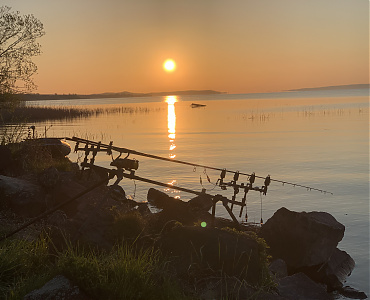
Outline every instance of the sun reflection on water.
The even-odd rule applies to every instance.
[[[169,157],[172,159],[176,157],[176,153],[175,155],[173,151],[174,151],[176,147],[175,143],[176,133],[176,121],[175,104],[177,101],[177,97],[175,96],[167,96],[165,102],[167,102],[168,106],[167,123],[168,121],[168,136],[170,145],[169,146]]]
[[[165,102],[167,102],[168,106],[167,122],[168,126],[169,151],[169,159],[173,159],[177,156],[174,152],[176,148],[175,140],[176,138],[176,122],[175,103],[178,102],[177,97],[178,96],[167,96]],[[180,197],[180,191],[168,188],[163,191],[168,192],[175,198],[179,199]],[[177,181],[176,180],[173,180],[167,184],[173,185],[177,185]]]

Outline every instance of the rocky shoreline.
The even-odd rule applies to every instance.
[[[147,202],[141,203],[127,198],[123,189],[117,185],[101,185],[38,221],[14,236],[20,239],[38,239],[41,232],[47,232],[57,249],[65,248],[66,238],[73,244],[79,244],[106,250],[112,249],[117,242],[132,243],[141,248],[155,247],[169,259],[171,268],[186,290],[197,299],[219,299],[225,296],[225,288],[238,285],[237,294],[231,289],[226,297],[233,299],[332,299],[339,293],[346,297],[356,299],[366,299],[367,295],[344,284],[355,266],[354,260],[344,251],[337,248],[344,235],[345,227],[327,212],[294,212],[282,207],[262,226],[242,225],[237,229],[232,221],[217,217],[212,227],[212,216],[209,212],[212,206],[212,199],[207,196],[198,196],[185,202],[154,189],[148,191]],[[30,172],[23,167],[28,164],[19,156],[11,154],[2,147],[1,152],[10,154],[9,159],[0,162],[0,222],[3,232],[7,234],[34,218],[86,190],[102,180],[101,175],[92,170],[83,171],[76,165],[63,158],[69,166],[65,171],[52,166],[36,172]],[[42,288],[31,292],[23,299],[54,299],[63,294],[63,299],[95,299],[62,274],[45,284]],[[152,212],[150,206],[158,207],[159,212]],[[222,273],[222,277],[214,277],[215,272]]]

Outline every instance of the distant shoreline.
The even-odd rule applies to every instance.
[[[368,89],[370,88],[370,84],[352,84],[350,85],[345,85],[333,86],[329,86],[310,88],[305,88],[286,90],[289,91],[313,91],[332,90],[337,90],[356,89]]]
[[[176,95],[201,95],[220,94],[224,94],[227,92],[222,92],[211,90],[187,90],[185,91],[159,92],[147,93],[134,93],[126,91],[122,92],[114,93],[85,94],[25,94],[19,95],[22,101],[28,101],[51,100],[89,99],[108,98],[115,98],[138,97],[165,96]]]
[[[205,95],[226,94],[230,94],[227,92],[222,92],[211,90],[186,90],[184,91],[158,92],[144,93],[135,93],[126,91],[122,92],[114,93],[83,94],[37,94],[39,93],[30,94],[32,93],[19,95],[20,99],[24,101],[31,101],[54,100],[62,100],[85,99],[114,98],[142,97],[162,96],[179,95]],[[283,91],[275,92],[278,93],[296,92],[315,91],[327,91],[334,90],[338,91],[342,90],[359,89],[370,89],[370,84],[350,84],[352,85],[347,85],[329,86],[308,88],[292,89]],[[247,94],[271,94],[262,92],[260,93],[244,93]]]

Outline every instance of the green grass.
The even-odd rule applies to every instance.
[[[118,212],[115,217],[114,222],[112,228],[112,234],[114,239],[119,240],[135,240],[139,235],[143,233],[146,223],[143,217],[140,213],[136,212],[122,213]]]
[[[110,251],[102,252],[68,244],[67,249],[49,251],[49,239],[43,238],[36,242],[30,242],[18,240],[8,240],[0,243],[0,299],[21,299],[28,293],[40,287],[52,278],[58,274],[63,274],[93,299],[189,299],[183,294],[176,281],[169,273],[165,263],[159,252],[151,248],[144,250],[126,245],[118,245]]]
[[[30,242],[22,240],[7,240],[0,244],[0,299],[21,299],[24,294],[26,294],[28,289],[33,287],[37,288],[50,278],[50,269],[48,257],[48,247],[45,239],[41,239],[40,241],[34,242]]]

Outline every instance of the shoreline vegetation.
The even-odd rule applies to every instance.
[[[254,232],[242,233],[224,225],[225,229],[208,229],[227,236],[228,247],[243,239],[253,246],[253,255],[239,257],[244,262],[248,262],[246,271],[239,274],[237,267],[225,271],[223,261],[234,256],[224,254],[209,261],[201,255],[204,247],[198,248],[197,243],[203,240],[197,238],[180,260],[166,248],[173,245],[170,233],[179,230],[189,230],[192,235],[202,237],[206,231],[199,223],[207,213],[198,210],[185,218],[180,214],[181,219],[174,223],[172,213],[153,214],[147,207],[147,203],[138,203],[125,197],[123,188],[105,185],[95,187],[94,191],[76,199],[72,205],[66,205],[12,237],[2,240],[4,236],[30,220],[36,220],[37,216],[79,192],[83,191],[101,181],[102,174],[80,169],[66,157],[50,155],[47,149],[37,148],[31,143],[9,144],[12,157],[0,166],[0,182],[20,183],[23,196],[15,190],[5,197],[2,193],[4,185],[0,188],[1,199],[0,208],[0,268],[2,272],[0,279],[0,299],[44,299],[47,295],[31,298],[33,292],[37,293],[42,286],[54,279],[64,276],[72,282],[73,292],[79,291],[82,299],[202,299],[201,294],[208,292],[207,287],[203,285],[204,280],[221,282],[222,288],[217,294],[216,299],[226,298],[237,299],[241,288],[257,299],[259,294],[272,292],[275,284],[267,271],[268,258],[267,247]],[[58,286],[66,294],[64,299],[78,299],[67,296],[67,288]],[[214,247],[211,254],[219,253],[220,249]],[[35,197],[28,194],[33,189]],[[249,262],[249,256],[255,259]],[[26,192],[27,186],[32,188]],[[25,193],[31,197],[24,197]],[[21,201],[26,198],[27,203]]]
[[[125,91],[116,93],[112,93],[106,92],[107,93],[89,94],[29,94],[24,94],[18,96],[23,101],[55,100],[86,99],[112,98],[140,97],[162,96],[177,95],[197,95],[220,94],[224,94],[227,92],[222,92],[211,90],[187,90],[185,91],[159,92],[149,93],[136,93]]]
[[[76,118],[86,118],[103,114],[114,113],[128,114],[139,113],[150,113],[148,108],[124,106],[108,108],[83,108],[71,106],[41,106],[25,105],[25,101],[61,100],[110,98],[139,97],[164,96],[169,95],[202,95],[223,94],[227,93],[211,90],[188,90],[186,91],[160,92],[156,93],[133,93],[129,92],[111,93],[92,94],[88,95],[68,94],[23,94],[9,95],[10,102],[5,102],[4,104],[10,103],[12,105],[3,105],[0,110],[0,120],[2,125],[41,121],[64,120],[62,119],[70,120]],[[326,91],[335,90],[335,91],[356,89],[369,90],[369,84],[354,84],[350,85],[330,86],[323,87],[295,89],[281,92],[283,93],[292,92],[321,91]]]
[[[60,106],[56,107],[42,106],[29,106],[22,105],[9,109],[0,109],[0,119],[3,124],[10,124],[30,122],[40,121],[61,120],[66,119],[68,120],[76,118],[84,118],[106,114],[117,113],[122,114],[145,113],[149,113],[151,109],[144,107],[132,107],[124,106],[105,108],[88,108],[68,107]]]
[[[163,96],[176,95],[201,95],[224,94],[230,94],[227,92],[223,92],[211,90],[187,90],[183,91],[158,92],[142,93],[137,93],[126,91],[114,93],[110,92],[91,94],[76,94],[72,93],[66,94],[45,94],[33,93],[21,94],[17,95],[21,101],[31,101],[54,100],[61,100],[84,99],[114,98],[141,97]],[[349,85],[326,86],[320,87],[315,87],[294,89],[284,90],[279,92],[294,92],[317,91],[339,90],[360,89],[370,89],[370,84],[351,84]],[[265,92],[261,93],[257,93],[245,93],[248,94],[265,94]]]
[[[169,196],[163,192],[152,188],[148,190],[147,202],[137,202],[127,197],[123,187],[107,184],[107,174],[99,168],[84,169],[59,153],[54,155],[46,148],[39,147],[31,140],[27,143],[12,143],[2,148],[3,154],[7,154],[8,158],[0,162],[0,258],[0,298],[13,299],[56,299],[62,292],[65,299],[266,299],[274,300],[287,299],[308,299],[327,300],[340,293],[354,299],[367,299],[366,294],[349,287],[343,287],[343,283],[354,267],[354,261],[347,253],[336,248],[344,233],[345,227],[329,214],[322,212],[294,212],[282,207],[262,226],[240,223],[217,217],[213,218],[209,212],[214,203],[210,195],[197,196],[185,202]],[[161,210],[153,213],[149,208],[149,204]],[[289,245],[305,245],[300,247]]]

